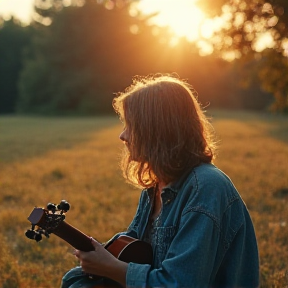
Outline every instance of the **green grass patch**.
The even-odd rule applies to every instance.
[[[79,142],[87,141],[93,132],[102,130],[108,127],[118,124],[118,117],[44,117],[5,116],[4,116],[0,116],[0,131],[1,135],[0,148],[0,163],[5,162],[18,161],[22,159],[41,155],[51,150],[62,149],[70,149]]]

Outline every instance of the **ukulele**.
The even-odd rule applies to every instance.
[[[90,237],[71,225],[65,221],[65,213],[70,209],[70,205],[66,200],[62,200],[58,206],[52,203],[48,203],[47,208],[43,208],[35,207],[30,214],[28,218],[32,226],[31,229],[27,230],[25,234],[28,238],[38,242],[42,240],[42,235],[49,238],[50,234],[52,233],[59,237],[78,250],[87,252],[95,250],[91,242]],[[104,247],[114,256],[120,260],[127,263],[132,262],[140,264],[152,264],[152,247],[146,242],[124,235],[120,235],[116,240],[107,242]],[[101,277],[93,274],[93,278]]]

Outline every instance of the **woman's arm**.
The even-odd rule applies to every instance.
[[[80,264],[82,268],[85,273],[92,274],[108,278],[113,280],[119,283],[124,287],[126,287],[126,273],[128,264],[124,262],[119,260],[106,250],[102,245],[92,238],[91,237],[91,241],[96,250],[94,251],[86,252],[75,250],[74,255],[80,260]]]

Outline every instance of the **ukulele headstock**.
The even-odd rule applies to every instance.
[[[26,237],[35,241],[38,242],[42,240],[42,234],[48,238],[49,238],[49,234],[53,233],[53,232],[59,225],[59,224],[65,220],[65,214],[70,208],[70,204],[65,200],[63,200],[57,205],[49,202],[46,208],[41,208],[35,207],[32,211],[28,218],[32,226],[32,227],[25,232]]]

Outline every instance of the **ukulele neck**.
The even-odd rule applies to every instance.
[[[64,221],[63,220],[54,231],[53,229],[53,234],[57,235],[59,237],[67,242],[72,246],[78,250],[84,251],[87,252],[92,251],[94,250],[94,246],[92,245],[90,237],[85,234],[76,228],[69,224]]]

